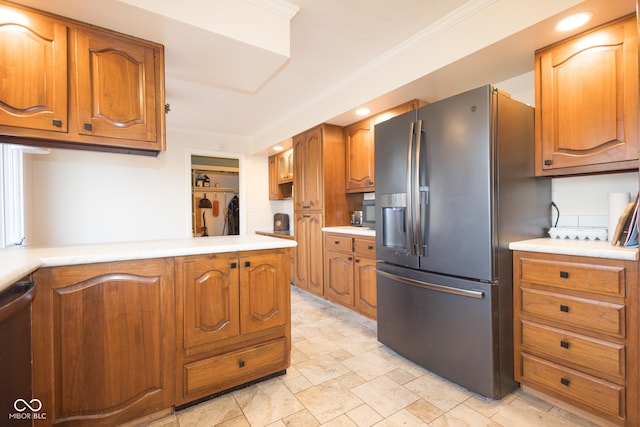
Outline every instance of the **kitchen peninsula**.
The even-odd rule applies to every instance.
[[[252,235],[44,248],[15,248],[3,250],[0,257],[0,289],[31,273],[36,283],[36,295],[33,302],[33,396],[40,400],[47,419],[37,420],[35,426],[69,422],[75,425],[115,425],[180,406],[255,380],[284,372],[289,365],[291,344],[289,278],[289,252],[295,241]]]

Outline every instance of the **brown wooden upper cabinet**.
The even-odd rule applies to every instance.
[[[283,183],[292,182],[294,174],[293,165],[293,148],[278,154],[277,160],[278,158],[278,183],[282,184]]]
[[[635,169],[638,167],[638,46],[635,14],[612,22],[538,51],[535,56],[536,136],[536,175],[564,175]]]
[[[375,146],[374,133],[375,124],[393,117],[415,109],[425,104],[423,101],[413,100],[393,108],[384,112],[354,123],[345,127],[344,132],[346,155],[345,163],[346,171],[346,184],[345,189],[347,193],[370,192],[375,192],[374,166],[375,162],[374,150]]]
[[[0,1],[0,9],[13,13],[0,14],[0,63],[7,64],[0,87],[0,140],[5,142],[78,148],[134,152],[153,155],[165,149],[164,86],[164,51],[163,46],[31,9],[25,8]]]

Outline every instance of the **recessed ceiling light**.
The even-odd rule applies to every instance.
[[[277,152],[280,152],[284,150],[284,147],[280,146],[281,145],[277,145],[273,147],[273,150]]]
[[[369,109],[365,107],[361,107],[363,108],[359,108],[355,111],[357,116],[365,116],[370,114],[370,109]]]
[[[587,23],[591,18],[591,13],[577,13],[579,14],[572,15],[560,21],[556,26],[556,30],[561,31],[567,31],[575,29]]]

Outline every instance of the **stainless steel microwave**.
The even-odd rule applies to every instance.
[[[375,199],[370,200],[365,198],[362,205],[362,226],[364,227],[375,228]]]

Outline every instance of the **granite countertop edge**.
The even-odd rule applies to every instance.
[[[365,227],[349,226],[330,226],[328,227],[323,227],[322,230],[324,232],[329,232],[342,234],[346,234],[357,235],[362,236],[375,237],[376,234],[374,229],[369,228]]]
[[[285,248],[296,247],[296,241],[261,235],[242,235],[240,236],[215,236],[194,238],[96,244],[50,247],[31,247],[27,246],[10,248],[0,250],[0,292],[19,280],[42,267],[50,267],[120,261],[218,253]]]
[[[577,256],[582,256],[623,260],[630,261],[638,261],[638,248],[629,248],[618,246],[613,246],[607,241],[572,240],[568,239],[539,238],[534,239],[510,242],[509,249],[513,250]]]

